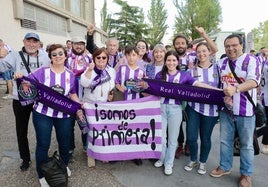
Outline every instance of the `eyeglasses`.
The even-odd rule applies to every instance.
[[[101,58],[104,60],[108,57],[105,56],[98,56],[96,57],[99,61]]]
[[[64,52],[62,51],[58,52],[59,53],[55,52],[52,52],[51,55],[53,57],[59,56],[63,56],[64,54]]]
[[[233,44],[231,45],[227,45],[223,46],[227,49],[230,49],[231,47],[234,48],[238,47],[240,44]]]
[[[146,49],[146,46],[137,46],[138,49]]]

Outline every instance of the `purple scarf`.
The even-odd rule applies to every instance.
[[[95,89],[97,86],[109,81],[111,78],[106,69],[102,70],[98,69],[95,65],[94,70],[95,71],[97,75],[94,79],[90,86],[91,92],[92,93]]]

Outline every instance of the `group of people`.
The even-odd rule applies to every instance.
[[[262,61],[243,52],[243,39],[238,35],[234,34],[227,37],[224,42],[226,56],[217,62],[213,61],[212,57],[218,50],[216,45],[207,35],[202,27],[195,27],[206,42],[200,42],[196,47],[195,51],[188,52],[189,40],[182,34],[177,35],[173,41],[173,49],[168,50],[161,44],[154,45],[150,59],[148,52],[150,48],[145,40],[138,40],[135,45],[127,45],[122,52],[118,52],[119,42],[114,38],[107,39],[106,48],[100,48],[95,45],[93,36],[95,29],[94,24],[88,25],[87,41],[78,36],[65,43],[69,45],[69,49],[60,44],[53,44],[49,46],[47,53],[39,52],[40,38],[36,33],[27,33],[22,41],[24,45],[21,51],[11,51],[4,58],[0,59],[0,72],[13,71],[15,79],[25,76],[32,78],[83,105],[83,102],[110,102],[118,100],[130,100],[148,96],[148,94],[135,92],[125,85],[126,80],[135,80],[145,78],[155,79],[173,83],[184,84],[224,91],[226,107],[209,104],[204,104],[193,102],[185,102],[178,99],[160,97],[162,122],[162,155],[153,165],[158,168],[164,166],[164,174],[172,175],[175,156],[178,158],[183,151],[191,156],[189,162],[183,167],[187,171],[191,171],[198,166],[197,172],[203,176],[206,172],[206,164],[211,148],[211,137],[215,124],[220,121],[220,165],[209,174],[213,177],[219,177],[230,174],[232,168],[234,135],[237,130],[241,145],[240,168],[241,175],[239,181],[239,186],[251,186],[251,175],[253,171],[253,134],[255,127],[255,119],[253,105],[245,95],[247,91],[254,102],[257,103],[257,90],[263,73],[265,78],[267,72],[268,60]],[[48,186],[39,166],[47,161],[51,138],[52,128],[54,126],[59,147],[60,156],[66,165],[69,177],[71,172],[67,165],[72,157],[75,147],[74,133],[75,119],[71,116],[37,101],[24,107],[19,101],[16,82],[13,86],[13,107],[19,151],[22,162],[20,169],[25,172],[30,166],[31,160],[27,137],[28,125],[31,112],[36,135],[36,168],[41,186]],[[182,124],[183,118],[182,113],[183,109],[188,117],[186,128],[186,141],[183,147],[184,139]],[[87,134],[81,134],[83,148],[87,150]],[[268,150],[267,136],[263,135],[264,153]],[[142,165],[142,160],[138,157],[134,162],[138,165]],[[200,154],[198,158],[198,136],[200,136]],[[238,76],[242,83],[234,78],[234,73]],[[264,104],[267,99],[263,91]],[[268,103],[265,107],[266,114],[268,111]],[[267,87],[264,82],[263,89]]]

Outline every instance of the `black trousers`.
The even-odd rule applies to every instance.
[[[15,116],[16,132],[20,157],[24,162],[26,162],[30,161],[30,155],[28,139],[27,135],[28,133],[28,127],[30,115],[32,111],[33,105],[31,104],[26,106],[22,106],[18,100],[13,100],[13,111]]]

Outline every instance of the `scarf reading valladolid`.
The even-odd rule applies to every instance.
[[[47,106],[62,112],[70,115],[75,116],[78,109],[81,109],[81,104],[76,102],[65,96],[61,94],[49,87],[41,83],[40,83],[36,80],[26,77],[22,77],[21,79],[17,79],[17,83],[19,99],[22,105],[26,105],[32,103],[34,102],[32,101],[37,101]],[[24,80],[30,82],[30,88],[25,89],[22,84]]]
[[[223,91],[216,90],[204,88],[182,84],[166,82],[161,80],[149,79],[144,78],[143,80],[148,84],[148,88],[143,91],[144,92],[154,95],[164,97],[175,99],[178,99],[182,101],[189,101],[193,102],[211,104],[224,106],[224,102],[223,100],[225,95],[224,95]]]

